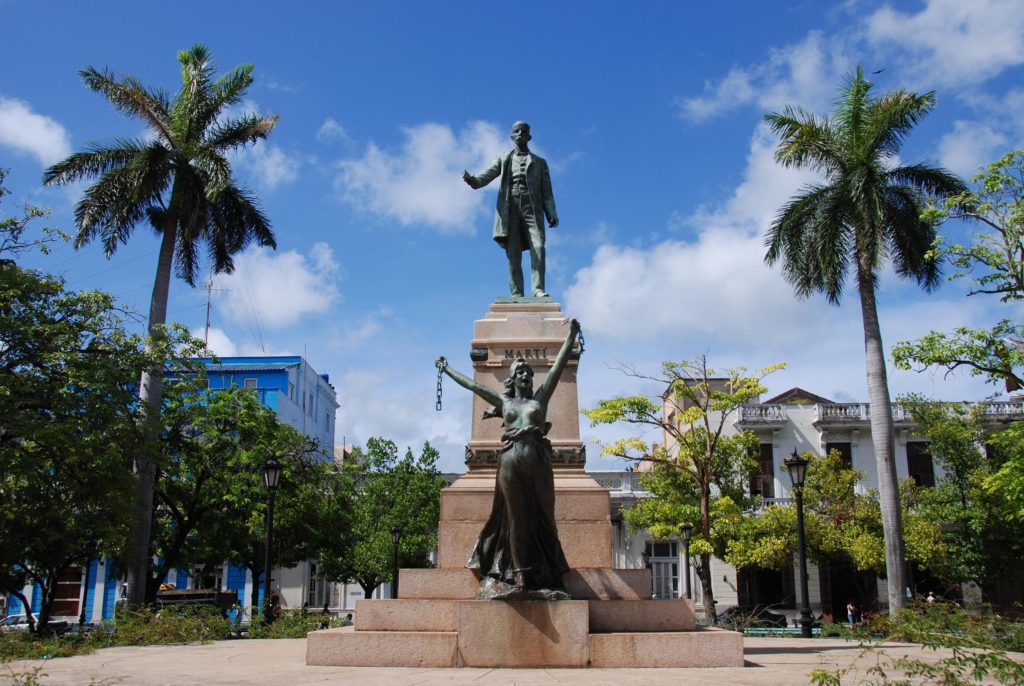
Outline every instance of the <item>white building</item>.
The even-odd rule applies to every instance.
[[[760,441],[760,468],[749,484],[750,494],[761,496],[766,503],[791,501],[791,485],[781,463],[795,450],[823,455],[836,449],[850,465],[865,474],[857,487],[860,494],[877,487],[878,480],[869,420],[870,406],[865,403],[837,403],[796,387],[770,399],[740,407],[727,417],[725,432],[731,434],[750,429]],[[589,475],[611,491],[614,551],[616,567],[641,567],[643,553],[647,551],[654,579],[653,594],[659,597],[679,597],[685,594],[685,578],[680,547],[676,541],[651,541],[643,531],[631,535],[625,530],[620,511],[651,495],[641,489],[642,472],[594,472]],[[713,557],[711,575],[717,607],[768,605],[794,617],[796,613],[798,586],[797,563],[783,572],[768,570],[737,570],[723,561]],[[818,616],[824,608],[840,613],[849,598],[860,607],[875,610],[884,608],[887,602],[886,580],[836,567],[819,569],[811,563],[807,564],[811,611]],[[893,404],[895,451],[898,479],[913,478],[923,486],[933,485],[942,472],[928,452],[928,440],[915,432],[915,427],[904,407]],[[978,403],[993,427],[1024,419],[1024,402],[1018,401]],[[910,584],[923,586],[931,580],[911,568]],[[693,596],[699,605],[702,588],[691,570]],[[665,401],[665,419],[670,420],[678,409],[670,398]],[[671,437],[665,433],[665,444],[671,447]]]

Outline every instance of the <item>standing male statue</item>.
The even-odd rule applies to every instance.
[[[531,281],[533,297],[548,297],[545,286],[545,216],[551,228],[558,227],[558,222],[548,166],[545,160],[529,151],[528,143],[531,139],[529,123],[518,121],[512,126],[512,139],[516,146],[514,150],[497,158],[491,166],[475,177],[464,170],[463,180],[474,189],[483,188],[497,177],[501,176],[493,234],[493,239],[505,249],[508,261],[510,289],[512,297],[523,297],[524,283],[522,267],[522,252],[529,251],[531,260]]]

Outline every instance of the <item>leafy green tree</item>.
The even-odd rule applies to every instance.
[[[638,437],[622,439],[606,446],[601,453],[637,462],[653,463],[654,473],[644,481],[654,494],[652,499],[640,503],[625,514],[626,521],[633,528],[645,527],[657,538],[668,538],[678,534],[680,525],[689,522],[696,523],[691,544],[696,572],[701,582],[705,613],[713,623],[717,620],[710,568],[711,555],[723,555],[726,537],[721,534],[720,520],[734,518],[745,501],[744,486],[755,466],[752,454],[759,442],[750,431],[730,435],[723,432],[729,415],[739,407],[753,400],[767,389],[761,382],[766,375],[783,367],[781,363],[762,369],[749,377],[744,367],[726,370],[726,377],[716,378],[716,371],[708,366],[706,357],[702,356],[693,361],[663,363],[661,377],[651,377],[629,372],[633,376],[660,382],[666,389],[662,405],[644,396],[629,396],[600,401],[595,408],[583,411],[593,425],[623,423],[654,428],[662,431],[669,445],[653,446]]]
[[[356,581],[363,589],[367,599],[380,584],[393,578],[391,527],[400,527],[401,533],[398,559],[400,567],[411,568],[433,566],[428,555],[437,547],[437,534],[440,510],[440,491],[446,484],[437,469],[438,452],[427,442],[418,456],[409,447],[401,458],[395,442],[381,438],[369,438],[365,452],[357,449],[345,461],[343,468],[354,488],[352,495],[352,515],[349,535],[351,543],[343,555],[322,556],[320,564],[325,577],[337,581]]]
[[[920,94],[897,89],[877,99],[871,95],[872,86],[859,66],[837,97],[837,110],[831,118],[820,118],[802,109],[789,107],[764,117],[771,128],[781,139],[775,158],[782,166],[812,169],[825,177],[824,182],[809,185],[783,207],[768,232],[766,262],[771,265],[781,262],[784,275],[801,299],[821,291],[832,304],[838,304],[852,266],[860,299],[864,333],[868,393],[872,409],[870,418],[885,536],[889,609],[892,614],[904,605],[905,555],[894,454],[891,406],[876,298],[878,272],[889,257],[896,273],[930,290],[939,285],[940,267],[930,251],[937,235],[935,224],[920,217],[929,196],[944,198],[964,192],[964,183],[944,170],[927,164],[895,165],[903,141],[920,119],[935,107],[935,92]]]
[[[1022,455],[1020,428],[993,432],[986,422],[983,407],[968,408],[960,404],[926,402],[918,396],[902,400],[922,433],[930,439],[929,452],[942,469],[934,487],[920,490],[916,509],[935,521],[943,522],[942,530],[948,549],[942,576],[956,583],[975,581],[984,588],[998,579],[1005,577],[1024,560],[1024,544],[1018,535],[1022,518],[1021,501],[1015,501],[1004,489],[993,489],[990,485],[1008,462]]]
[[[804,489],[805,523],[808,558],[820,567],[841,566],[860,572],[852,578],[863,585],[860,589],[860,597],[867,597],[869,579],[886,573],[884,539],[880,508],[876,493],[857,494],[856,486],[864,477],[860,471],[844,467],[840,454],[834,451],[826,456],[804,453],[809,462]],[[780,570],[792,567],[796,546],[796,520],[795,505],[773,504],[743,516],[737,514],[726,520],[721,532],[726,541],[723,559],[739,569],[754,567]],[[907,558],[939,576],[945,575],[950,548],[944,539],[940,522],[933,513],[919,508],[917,497],[928,489],[917,489],[907,480],[901,484],[901,496],[906,512],[903,531],[907,546]]]
[[[76,248],[100,238],[108,257],[130,238],[135,227],[145,220],[162,237],[148,319],[148,335],[157,337],[164,328],[172,267],[191,286],[199,273],[203,246],[214,272],[231,272],[234,255],[252,243],[275,247],[273,232],[254,197],[233,180],[228,153],[267,137],[278,119],[251,114],[235,118],[228,117],[229,109],[239,103],[252,82],[252,65],[241,66],[217,79],[209,50],[200,44],[178,54],[182,72],[182,86],[173,100],[164,90],[148,88],[133,76],[116,77],[113,73],[89,67],[79,72],[88,88],[103,95],[116,108],[146,125],[150,136],[143,139],[118,138],[75,153],[46,170],[43,181],[49,186],[96,178],[75,207]],[[163,378],[163,368],[158,364],[142,372],[139,395],[150,430],[135,460],[137,494],[132,519],[132,544],[128,563],[129,599],[134,605],[144,604],[149,561],[158,430]]]
[[[273,411],[261,404],[253,390],[237,388],[210,394],[209,409],[193,407],[195,422],[189,429],[198,443],[169,464],[159,489],[168,521],[160,529],[171,536],[177,520],[170,512],[192,510],[195,523],[188,558],[193,562],[205,561],[210,566],[225,560],[246,567],[254,580],[250,602],[256,609],[261,585],[258,580],[264,572],[268,493],[263,480],[263,465],[272,456],[282,464],[282,475],[275,495],[274,536],[271,558],[272,568],[286,568],[319,556],[325,550],[335,550],[347,540],[345,533],[349,519],[349,487],[332,463],[322,461],[317,443],[278,419]],[[212,488],[200,481],[216,481]]]
[[[938,199],[924,214],[925,219],[938,225],[951,219],[963,219],[977,223],[983,230],[974,233],[970,244],[939,244],[937,253],[949,259],[957,270],[950,278],[971,277],[975,283],[969,294],[997,295],[1002,303],[1013,305],[1024,298],[1024,151],[1015,150],[989,165],[973,178],[975,188],[944,200]],[[905,369],[939,366],[948,370],[967,369],[971,374],[985,377],[989,383],[1004,385],[1008,393],[1024,388],[1024,329],[1015,317],[1002,319],[991,328],[960,327],[952,333],[932,332],[918,340],[902,342],[893,347],[894,364]],[[990,432],[985,439],[996,451],[999,460],[982,484],[989,494],[1005,499],[1007,517],[1017,522],[1024,521],[1024,451],[1021,447],[1024,436],[1024,423],[1015,422],[1004,430]]]
[[[31,606],[21,589],[27,584],[37,584],[43,594],[38,626],[45,627],[53,608],[58,580],[68,571],[101,554],[113,554],[121,549],[126,536],[123,514],[131,502],[130,455],[139,438],[134,387],[128,381],[153,360],[141,338],[126,333],[120,312],[109,293],[67,291],[60,279],[19,266],[16,258],[26,251],[43,248],[51,237],[29,237],[26,233],[30,220],[44,216],[45,211],[29,207],[23,217],[0,219],[0,418],[0,589]]]
[[[1024,154],[1024,150],[1011,152],[989,165],[972,179],[975,188],[937,202],[924,213],[925,220],[940,225],[950,220],[967,220],[980,226],[982,230],[973,234],[969,244],[939,242],[936,253],[950,261],[956,270],[949,279],[969,277],[975,281],[969,295],[985,294],[998,296],[1001,302],[1011,304],[1024,300]],[[973,375],[985,377],[992,384],[1004,384],[1008,393],[1024,387],[1024,327],[1014,319],[1004,318],[991,328],[958,327],[953,333],[933,332],[918,340],[899,342],[893,349],[894,364],[901,369],[944,367],[949,371],[964,369]]]

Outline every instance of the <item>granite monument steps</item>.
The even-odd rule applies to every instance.
[[[559,538],[571,569],[562,580],[572,600],[554,602],[475,600],[479,582],[465,565],[491,508],[502,422],[481,417],[487,406],[474,396],[472,435],[467,448],[467,473],[442,491],[437,568],[400,570],[398,600],[357,600],[354,626],[309,633],[305,661],[311,665],[440,667],[702,667],[743,666],[742,634],[697,626],[692,601],[652,599],[650,569],[613,569],[610,493],[583,472],[585,451],[579,435],[576,377],[578,354],[567,366],[549,406],[550,439],[554,447],[555,515]],[[499,299],[475,325],[471,351],[475,381],[500,389],[512,360],[528,354],[539,383],[564,338],[564,316],[559,305],[546,299]]]

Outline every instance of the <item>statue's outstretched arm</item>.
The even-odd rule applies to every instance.
[[[471,187],[475,189],[481,188],[487,185],[493,180],[499,176],[501,172],[501,159],[500,155],[486,170],[475,176],[464,170],[463,175],[463,180]]]
[[[461,386],[471,391],[489,403],[500,409],[503,404],[503,398],[500,394],[489,388],[478,384],[461,373],[449,367],[446,358],[442,356],[437,358],[436,363],[437,368],[446,374]]]
[[[534,398],[543,404],[546,404],[558,383],[562,372],[569,358],[576,338],[580,330],[580,323],[574,319],[569,319],[569,331],[556,357],[551,369],[540,388],[534,394]]]

